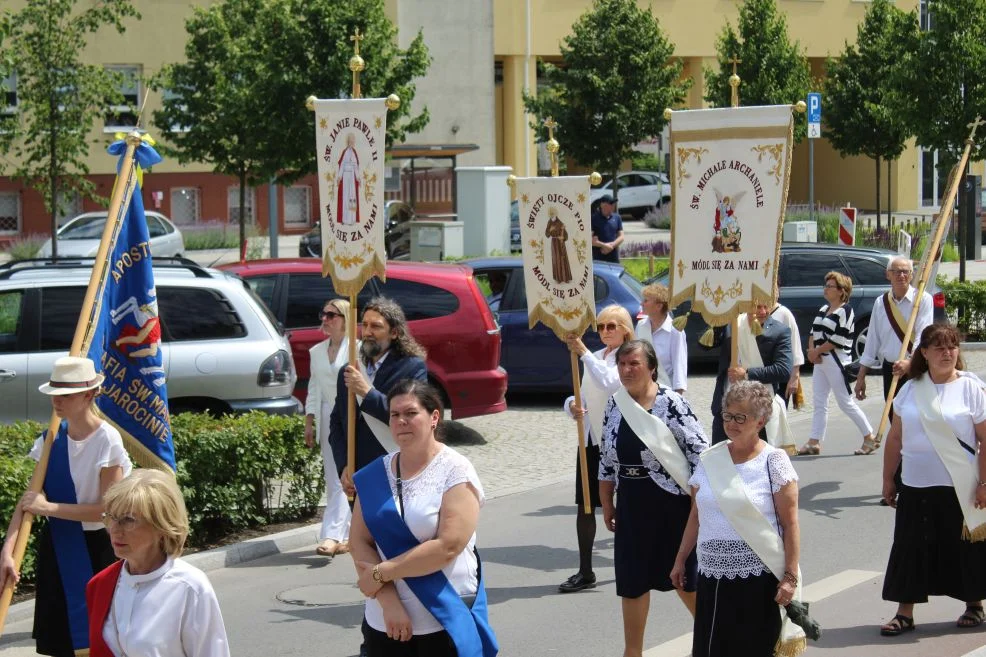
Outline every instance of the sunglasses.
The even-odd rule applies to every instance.
[[[722,412],[721,417],[724,423],[734,422],[740,425],[744,425],[749,417],[745,414],[735,414],[727,412]]]
[[[341,313],[330,311],[320,311],[318,314],[319,319],[322,320],[329,318],[344,317]]]
[[[610,323],[598,324],[598,332],[607,331],[617,331],[620,327],[619,323],[611,322]]]

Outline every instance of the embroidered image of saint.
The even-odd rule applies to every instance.
[[[359,160],[355,147],[356,143],[356,134],[349,133],[346,140],[347,145],[340,156],[338,163],[337,186],[337,208],[336,217],[337,222],[346,225],[353,225],[359,222],[359,194],[360,182],[358,178]]]
[[[556,209],[552,207],[549,211],[549,220],[546,225],[545,234],[551,241],[552,277],[557,284],[570,283],[573,279],[566,244],[569,238],[568,232],[563,222],[558,218]]]
[[[730,196],[721,194],[719,190],[715,190],[717,202],[715,213],[714,228],[714,236],[712,242],[712,250],[718,253],[739,252],[742,234],[735,211],[736,206],[745,194],[745,192],[740,192]]]

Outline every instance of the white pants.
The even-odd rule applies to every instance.
[[[328,442],[329,426],[329,419],[332,409],[332,404],[321,404],[321,417],[323,421],[316,428],[318,433],[319,443],[324,462],[326,498],[326,504],[319,538],[320,542],[329,539],[339,542],[348,542],[351,520],[351,514],[346,495],[341,484],[332,452]]]
[[[833,393],[840,409],[856,426],[863,436],[873,433],[872,427],[854,399],[847,390],[842,372],[832,355],[824,353],[821,364],[815,365],[812,378],[813,386],[813,402],[814,408],[812,422],[811,439],[824,441],[827,426],[829,393]]]

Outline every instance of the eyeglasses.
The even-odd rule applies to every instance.
[[[823,286],[827,289],[839,289],[839,285],[832,283],[828,284],[826,284]]]
[[[118,516],[104,512],[101,514],[102,522],[109,531],[114,524],[124,533],[131,531],[139,524],[139,520],[135,517],[131,515]]]
[[[620,325],[614,322],[603,324],[598,324],[598,332],[607,331],[615,331],[619,329]]]
[[[748,418],[747,414],[735,414],[723,411],[721,414],[721,417],[724,423],[734,422],[740,425],[745,424]]]
[[[912,274],[912,270],[908,269],[890,269],[889,272],[893,275],[904,275],[909,276]]]
[[[330,311],[320,311],[318,314],[319,319],[323,320],[328,318],[344,317],[341,313]]]

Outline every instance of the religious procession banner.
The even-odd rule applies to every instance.
[[[671,132],[673,177],[670,289],[672,307],[689,300],[710,326],[723,326],[741,313],[754,310],[757,299],[769,303],[777,298],[777,269],[788,190],[793,139],[793,119],[791,105],[678,111],[671,114]]]
[[[561,340],[571,333],[580,335],[589,327],[595,325],[595,307],[592,262],[588,176],[519,178],[516,182],[521,228],[523,262],[530,328],[540,321],[553,330]]]
[[[315,100],[314,104],[323,258],[323,276],[331,276],[335,290],[342,295],[356,295],[374,274],[382,280],[386,279],[386,263],[384,201],[383,195],[386,113],[385,99],[351,99],[347,100]]]

